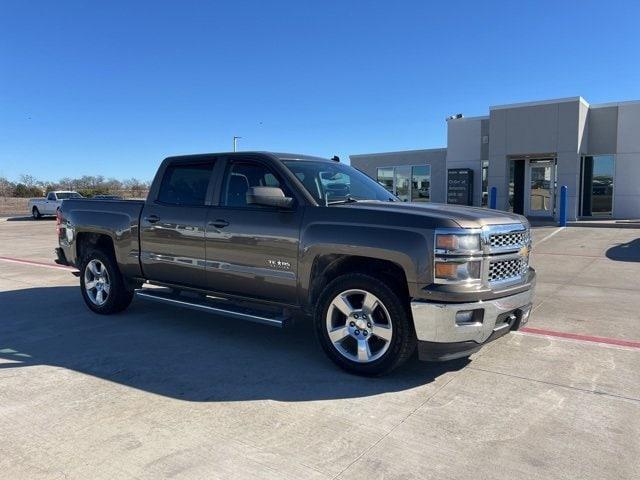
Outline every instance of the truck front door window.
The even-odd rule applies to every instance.
[[[250,187],[257,187],[261,186],[282,188],[284,192],[285,187],[267,167],[258,163],[233,163],[226,179],[223,197],[224,198],[223,205],[233,207],[247,207],[246,195]],[[251,208],[270,208],[252,204]]]

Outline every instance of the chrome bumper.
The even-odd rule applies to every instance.
[[[419,341],[442,343],[474,342],[481,344],[487,341],[495,333],[513,327],[513,322],[498,321],[502,315],[513,313],[518,316],[519,324],[527,323],[530,312],[534,291],[533,284],[531,289],[518,294],[493,300],[468,303],[434,303],[419,301],[411,301],[411,307],[416,334]],[[474,313],[472,321],[464,322],[456,319],[458,312],[479,311]]]

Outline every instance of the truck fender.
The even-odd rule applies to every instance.
[[[401,267],[409,284],[415,284],[425,273],[428,262],[429,242],[425,236],[416,231],[376,226],[317,223],[308,227],[302,232],[300,244],[300,256],[298,269],[299,289],[301,298],[308,298],[308,294],[311,287],[314,261],[319,257],[325,255],[343,255],[365,257],[389,261]]]

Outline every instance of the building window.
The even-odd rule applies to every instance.
[[[391,193],[394,194],[394,167],[386,167],[382,168],[377,168],[377,181],[386,189]]]
[[[431,182],[431,170],[430,165],[412,166],[412,186],[411,199],[415,202],[427,202],[431,200],[430,184]]]
[[[485,207],[488,206],[488,175],[489,161],[482,161],[482,194],[481,205]]]
[[[377,181],[391,193],[398,197],[401,201],[410,202],[427,202],[431,201],[431,169],[430,165],[403,165],[405,166],[383,167],[377,168]]]
[[[612,155],[600,155],[596,156],[586,156],[582,158],[581,167],[581,216],[607,216],[613,214],[613,201],[614,179],[615,157]]]
[[[395,183],[396,191],[395,195],[403,202],[407,202],[411,200],[410,182],[411,172],[411,166],[400,166],[395,168]]]

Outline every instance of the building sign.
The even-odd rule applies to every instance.
[[[447,203],[451,204],[466,205],[473,205],[473,170],[465,168],[460,169],[448,169],[447,198]]]

